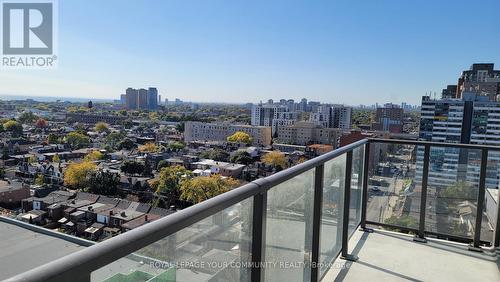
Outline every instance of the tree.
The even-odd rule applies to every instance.
[[[91,193],[102,195],[113,196],[117,195],[120,182],[120,178],[118,174],[109,171],[99,170],[95,170],[90,172],[87,176],[87,180],[88,186],[87,191]]]
[[[249,153],[245,151],[236,151],[230,158],[230,162],[235,163],[247,165],[251,164],[253,161],[253,159]]]
[[[65,138],[67,143],[74,149],[78,149],[82,148],[87,147],[90,145],[90,138],[87,136],[79,132],[70,132]]]
[[[170,149],[174,151],[176,151],[181,150],[185,148],[185,144],[181,142],[175,141],[173,142],[171,142],[166,146]]]
[[[60,143],[60,139],[56,134],[52,133],[51,132],[48,136],[47,141],[49,144],[58,144]]]
[[[69,187],[75,189],[82,189],[87,187],[88,181],[88,176],[91,172],[95,171],[97,166],[92,162],[88,161],[84,161],[79,163],[73,163],[68,166],[64,174],[64,184]]]
[[[240,131],[238,131],[236,132],[228,137],[227,136],[227,141],[232,142],[238,143],[251,144],[252,142],[252,137],[248,134],[244,132]]]
[[[45,184],[45,179],[43,175],[44,174],[38,174],[36,178],[35,179],[34,184],[36,185],[40,185],[40,186]]]
[[[121,142],[124,142],[125,134],[121,132],[112,132],[106,136],[105,142],[106,144],[107,145],[113,149],[118,149],[119,146]]]
[[[39,118],[35,123],[35,126],[38,128],[46,128],[48,126],[48,122],[44,119],[43,118]]]
[[[157,165],[157,171],[159,171],[163,168],[168,166],[168,162],[165,160],[160,160]]]
[[[22,135],[22,131],[23,129],[21,124],[13,120],[9,120],[3,124],[3,127],[5,131],[11,132],[13,137],[18,137]]]
[[[102,160],[104,158],[104,154],[103,154],[99,151],[94,150],[94,151],[91,152],[84,157],[84,160],[89,161],[93,161]]]
[[[266,164],[274,167],[279,170],[285,169],[287,165],[287,161],[285,155],[285,154],[279,151],[273,151],[266,154],[262,157],[262,161]]]
[[[408,215],[402,215],[398,217],[399,216],[392,215],[392,216],[386,219],[385,219],[384,223],[387,224],[397,226],[406,227],[411,228],[418,229],[419,223],[417,219]],[[392,228],[392,230],[397,230],[397,228]]]
[[[60,163],[61,161],[60,156],[57,154],[55,154],[52,159],[52,162],[56,163]]]
[[[153,152],[157,152],[159,151],[159,147],[154,143],[150,142],[151,143],[147,143],[138,147],[138,150],[141,152],[149,152],[149,153]]]
[[[132,139],[126,138],[118,144],[118,149],[123,150],[121,149],[129,150],[129,151],[137,147],[137,145],[131,140]]]
[[[38,158],[34,155],[30,155],[30,157],[28,159],[28,163],[32,164],[37,163],[38,163]]]
[[[127,174],[134,175],[140,175],[144,173],[145,167],[142,163],[134,161],[126,161],[121,165],[120,170],[123,172]]]
[[[203,151],[199,156],[200,158],[211,159],[217,161],[227,161],[229,154],[225,151],[218,149],[208,149],[210,150]]]
[[[474,187],[465,181],[459,181],[454,184],[448,187],[440,193],[439,197],[446,199],[450,202],[462,201],[467,200],[473,200],[477,199],[478,189]]]
[[[196,204],[226,192],[235,187],[239,186],[239,181],[232,178],[223,178],[219,175],[212,175],[208,176],[202,176],[186,180],[182,182],[180,187],[181,193],[181,199],[191,202]]]
[[[38,117],[31,112],[29,110],[28,112],[24,112],[18,117],[18,121],[21,123],[26,124],[32,124]]]
[[[192,173],[188,170],[182,166],[172,166],[168,167],[162,168],[159,174],[157,181],[153,182],[153,188],[155,189],[155,193],[158,195],[160,194],[164,196],[165,202],[165,206],[174,205],[180,197],[180,187],[182,182],[192,177]]]
[[[101,133],[106,132],[106,133],[110,131],[109,129],[109,125],[107,123],[103,122],[98,122],[95,126],[95,131]]]
[[[5,170],[2,166],[0,169],[0,179],[4,179],[5,175]]]

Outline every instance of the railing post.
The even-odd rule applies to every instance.
[[[346,152],[346,164],[344,194],[343,218],[342,225],[342,240],[341,259],[351,261],[355,261],[359,259],[356,255],[348,254],[348,246],[349,234],[348,235],[349,224],[350,197],[351,183],[352,167],[353,151]]]
[[[362,192],[361,219],[361,230],[368,232],[373,232],[373,229],[367,228],[366,227],[366,219],[367,209],[368,195],[369,167],[370,147],[370,143],[368,142],[365,146],[364,152],[363,173]]]
[[[488,149],[482,149],[481,154],[481,159],[480,174],[478,195],[477,202],[477,208],[475,225],[474,236],[473,244],[469,246],[469,250],[478,251],[483,251],[480,247],[480,238],[482,222],[482,215],[484,207],[485,191],[485,186],[487,163],[488,153]]]
[[[419,216],[420,216],[419,221],[419,229],[418,233],[413,240],[417,242],[426,243],[427,241],[425,238],[425,220],[427,200],[427,196],[428,176],[429,172],[430,152],[430,145],[425,143],[424,149],[423,172],[422,176],[421,191],[420,211]]]
[[[320,248],[320,241],[321,223],[322,209],[323,191],[324,169],[324,165],[322,164],[315,168],[314,187],[314,197],[312,229],[312,244],[311,267],[311,281],[319,281],[319,270]]]
[[[498,194],[497,197],[497,218],[495,226],[494,237],[494,242],[493,246],[497,249],[500,245],[500,193],[496,193]]]
[[[253,203],[253,210],[252,233],[252,258],[251,281],[259,281],[263,280],[264,272],[263,264],[265,261],[265,245],[267,209],[267,191],[258,194],[254,196]]]

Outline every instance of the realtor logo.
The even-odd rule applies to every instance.
[[[2,38],[1,50],[2,60],[2,67],[13,68],[54,68],[57,57],[55,53],[56,17],[55,0],[38,1],[34,0],[18,1],[1,1],[2,28],[1,26]]]

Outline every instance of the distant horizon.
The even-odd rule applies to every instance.
[[[20,95],[4,94],[0,94],[0,101],[24,101],[29,99],[33,100],[37,102],[55,102],[59,100],[63,102],[81,103],[85,103],[89,101],[95,102],[108,103],[112,103],[120,99],[87,98],[81,97],[72,97],[68,96],[62,97],[51,96],[37,95]],[[355,107],[363,106],[368,107],[374,106],[376,104],[382,106],[387,103],[391,103],[401,105],[401,103],[396,103],[388,101],[386,102],[380,102],[372,104],[360,104],[354,105],[342,103],[324,102],[312,100],[306,97],[302,97],[309,101],[320,102],[323,104],[342,104],[346,106]],[[258,104],[260,103],[260,101],[254,102],[243,102],[239,103],[223,102],[210,102],[188,101],[181,101],[184,103],[209,104],[222,104],[233,105]],[[405,102],[401,102],[408,105],[413,106],[420,106],[420,104],[414,104]],[[279,103],[279,100],[273,100],[274,103]],[[268,100],[262,101],[263,103],[267,103]],[[174,102],[174,100],[169,100],[169,102]],[[295,100],[295,102],[300,102],[300,100]],[[165,105],[163,101],[161,105]],[[287,99],[286,97],[281,99]]]

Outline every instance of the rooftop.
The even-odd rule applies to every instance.
[[[86,247],[68,241],[63,239],[32,231],[25,228],[8,223],[0,220],[0,262],[0,280],[4,279],[31,269],[80,250]]]

